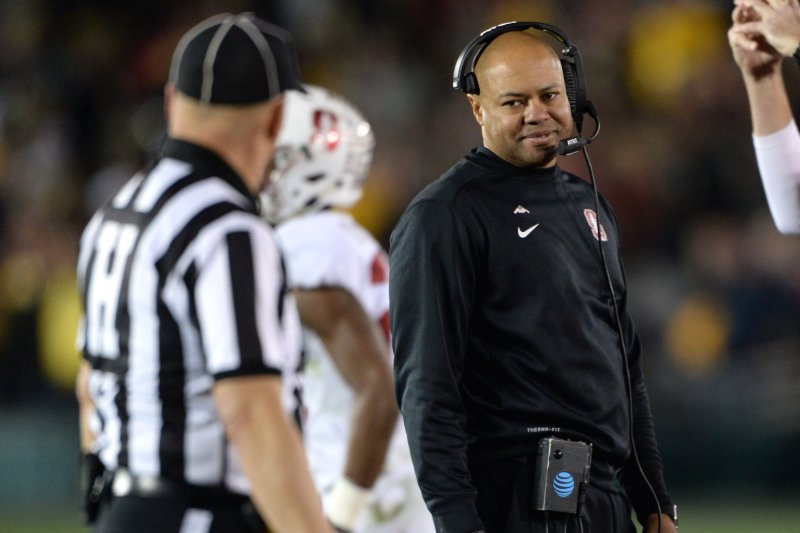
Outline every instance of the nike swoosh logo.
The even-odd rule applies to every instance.
[[[540,225],[537,223],[531,227],[526,230],[523,231],[522,229],[518,227],[518,234],[520,238],[524,238],[526,237],[534,230]]]

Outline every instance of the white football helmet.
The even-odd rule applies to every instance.
[[[261,194],[262,215],[272,224],[277,224],[293,216],[332,207],[349,208],[361,197],[372,158],[375,141],[371,126],[357,109],[341,96],[318,86],[305,85],[306,93],[290,90],[285,93],[283,125],[279,133],[273,158],[273,167],[267,188]]]

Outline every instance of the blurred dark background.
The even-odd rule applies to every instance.
[[[725,38],[733,2],[717,0],[492,1],[430,0],[136,1],[0,0],[0,531],[35,530],[24,516],[58,515],[46,530],[77,531],[77,408],[72,389],[79,356],[73,345],[79,312],[74,270],[79,233],[93,210],[157,150],[163,135],[162,92],[173,48],[184,31],[207,16],[224,11],[252,11],[290,30],[296,38],[304,79],[342,93],[360,107],[374,127],[378,145],[365,197],[352,211],[385,244],[395,221],[412,197],[481,140],[464,96],[451,88],[452,67],[463,45],[485,28],[506,20],[538,20],[559,26],[580,47],[590,96],[601,114],[602,132],[589,149],[600,189],[615,206],[622,228],[631,309],[645,347],[647,376],[668,482],[689,512],[719,500],[715,517],[734,514],[745,504],[784,502],[783,514],[800,506],[800,317],[800,238],[779,235],[769,217],[754,158],[746,96]],[[795,110],[800,92],[800,69],[789,61],[784,67]],[[581,154],[562,159],[562,167],[588,178]]]

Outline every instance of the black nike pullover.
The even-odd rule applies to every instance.
[[[460,533],[482,529],[475,508],[475,487],[470,483],[469,463],[536,453],[538,440],[549,434],[592,442],[594,449],[592,484],[613,491],[615,471],[640,520],[657,511],[656,504],[634,463],[630,441],[629,411],[620,337],[599,252],[593,190],[585,181],[558,168],[525,169],[510,165],[484,148],[473,151],[413,199],[390,238],[390,296],[396,390],[420,486],[439,532]],[[626,294],[617,223],[610,205],[601,196],[600,237],[618,303],[632,386],[633,432],[640,462],[664,510],[673,508],[665,486],[642,369],[640,343],[626,308]]]

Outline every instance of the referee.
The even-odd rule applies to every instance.
[[[299,433],[291,418],[300,353],[298,313],[286,290],[281,259],[268,227],[257,213],[256,198],[266,173],[281,120],[283,90],[300,87],[295,54],[289,33],[248,14],[222,14],[204,21],[186,33],[176,49],[166,90],[168,137],[160,157],[149,169],[134,176],[90,221],[81,238],[78,273],[85,314],[78,340],[85,358],[77,383],[81,409],[81,444],[86,457],[86,510],[95,532],[207,532],[265,531],[290,532],[330,532],[306,465]]]

